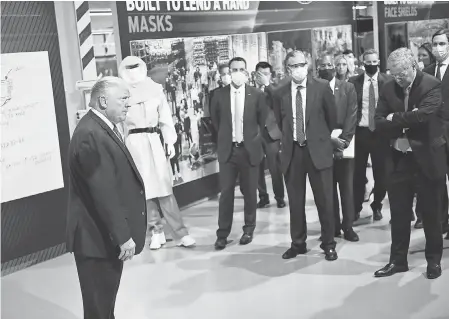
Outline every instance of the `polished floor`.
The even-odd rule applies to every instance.
[[[424,235],[422,230],[413,230],[409,259],[411,271],[388,278],[379,279],[373,278],[373,272],[388,262],[390,235],[388,201],[384,204],[384,220],[375,223],[371,220],[369,207],[366,203],[356,229],[362,241],[356,243],[350,243],[337,238],[339,259],[334,262],[326,262],[319,248],[320,229],[312,194],[309,188],[307,197],[308,239],[309,254],[288,261],[282,260],[281,255],[289,246],[289,227],[288,208],[277,209],[273,202],[271,207],[258,211],[258,222],[254,241],[246,246],[238,246],[238,240],[241,234],[243,202],[240,193],[236,190],[236,211],[233,231],[230,237],[234,242],[224,251],[216,252],[213,248],[216,227],[217,200],[208,201],[183,211],[191,233],[197,239],[198,247],[191,249],[176,248],[172,242],[159,251],[150,251],[147,247],[143,254],[126,263],[116,307],[116,319],[178,319],[182,318],[245,319],[353,319],[449,319],[449,239],[444,242],[443,276],[433,282],[425,278],[426,263],[423,255]],[[67,254],[55,259],[1,278],[1,319],[82,319],[82,301],[73,257]]]

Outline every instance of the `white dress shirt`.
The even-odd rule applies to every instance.
[[[230,93],[231,104],[232,122],[232,136],[233,142],[242,142],[240,141],[236,141],[235,132],[235,125],[241,125],[242,129],[242,133],[243,131],[243,118],[244,110],[241,110],[240,114],[242,115],[240,120],[239,123],[235,123],[235,110],[236,104],[235,106],[236,93],[240,100],[240,104],[243,108],[244,107],[245,99],[245,85],[240,86],[237,90],[231,83],[230,88],[231,88]]]
[[[369,127],[369,90],[371,82],[370,79],[371,79],[365,72],[364,79],[363,88],[362,103],[361,122],[360,120],[359,126],[364,127]],[[375,72],[377,73],[372,76],[374,89],[375,97],[375,105],[377,108],[378,96],[379,98],[378,85],[378,76],[379,72]]]
[[[306,119],[306,95],[307,79],[305,79],[301,84],[297,84],[293,81],[291,81],[292,104],[293,124],[293,137],[294,141],[297,141],[296,124],[296,99],[297,89],[298,85],[303,87],[300,91],[302,98],[303,117],[304,123],[304,134],[305,140],[307,140],[306,131],[306,127],[305,123]]]
[[[95,109],[93,108],[90,109],[104,122],[108,125],[113,132],[114,130],[114,124],[101,113]],[[119,129],[118,131],[121,136],[122,140],[124,140],[122,133],[121,133]]]
[[[440,78],[441,82],[445,74],[449,64],[449,57],[442,62],[442,66],[440,68],[441,80]],[[438,67],[438,63],[437,61],[435,69],[435,73],[434,76],[436,76]]]
[[[335,77],[329,82],[330,87],[332,90],[333,94],[335,94],[335,86],[336,82]]]

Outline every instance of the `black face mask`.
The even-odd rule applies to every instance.
[[[323,79],[330,81],[334,78],[335,69],[320,69],[318,73],[320,78]]]
[[[378,69],[378,65],[370,65],[364,64],[364,66],[365,70],[368,75],[372,76],[376,73]]]

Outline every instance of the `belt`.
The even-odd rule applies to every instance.
[[[305,141],[302,143],[300,143],[296,141],[293,142],[298,146],[302,148],[302,147],[306,147],[307,145],[307,141]]]
[[[147,127],[145,128],[137,128],[129,130],[128,134],[132,134],[147,133],[160,133],[160,129],[157,127]]]
[[[240,148],[240,147],[244,147],[244,142],[234,142],[232,143],[233,147]]]

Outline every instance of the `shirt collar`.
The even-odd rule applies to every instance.
[[[410,84],[405,90],[406,92],[410,92],[411,89],[416,78],[416,75],[417,73],[415,69],[413,79]]]
[[[449,64],[449,55],[443,62],[442,60],[442,65],[448,66]],[[438,66],[438,61],[436,65]]]
[[[291,82],[291,86],[292,90],[297,90],[297,87],[300,86],[303,88],[306,88],[307,86],[307,79],[308,78],[304,79],[302,83],[298,84],[292,80]]]
[[[378,81],[378,79],[379,71],[378,71],[371,77],[365,72],[365,82],[369,82],[371,78],[375,83],[376,82]]]
[[[245,84],[241,85],[239,88],[235,88],[235,86],[231,84],[230,83],[231,93],[240,93],[245,91]]]
[[[101,113],[97,110],[93,108],[90,109],[95,113],[93,114],[95,114],[109,126],[111,130],[113,130],[115,125]]]
[[[329,84],[333,92],[335,89],[336,81],[336,77],[332,77],[334,78],[329,82]]]

